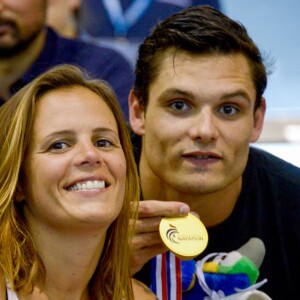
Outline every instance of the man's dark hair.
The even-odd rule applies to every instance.
[[[267,83],[267,72],[260,52],[258,48],[249,36],[245,27],[239,23],[231,19],[219,11],[209,6],[204,5],[202,6],[192,6],[178,13],[174,14],[158,24],[140,46],[138,58],[135,71],[136,77],[134,87],[134,91],[141,105],[146,108],[148,100],[149,86],[159,74],[161,63],[167,50],[174,49],[174,56],[177,51],[186,51],[196,55],[225,54],[243,54],[249,63],[254,85],[256,89],[256,98],[255,109],[260,106],[262,94],[264,93]]]

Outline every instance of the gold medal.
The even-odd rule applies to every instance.
[[[178,257],[183,260],[188,260],[193,258],[197,256],[204,251],[207,245],[208,241],[208,234],[206,229],[203,223],[198,218],[193,215],[189,213],[187,216],[183,217],[176,218],[172,218],[166,217],[161,220],[159,228],[160,235],[164,243],[172,253]]]

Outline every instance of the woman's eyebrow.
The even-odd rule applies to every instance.
[[[70,136],[74,135],[74,131],[70,130],[59,130],[57,131],[51,132],[51,133],[45,136],[42,140],[43,141],[47,141],[53,139],[51,138],[56,138],[60,136]]]

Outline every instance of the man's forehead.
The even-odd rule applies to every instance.
[[[249,62],[245,56],[240,53],[218,54],[197,54],[186,51],[170,49],[160,56],[158,63],[156,75],[152,80],[152,84],[165,80],[169,80],[181,78],[182,79],[187,76],[193,77],[202,75],[213,78],[227,76],[234,76],[238,73],[247,77],[252,81],[251,68]]]

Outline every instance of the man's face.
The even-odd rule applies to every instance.
[[[0,58],[9,57],[16,55],[19,52],[25,49],[31,42],[40,33],[44,26],[46,9],[46,0],[0,0]]]
[[[146,112],[139,106],[137,100],[131,101],[131,124],[134,131],[143,137],[141,164],[147,174],[164,184],[182,193],[195,194],[205,194],[220,191],[240,180],[246,164],[249,150],[249,143],[257,140],[262,129],[265,107],[265,102],[254,114],[254,109],[256,93],[251,76],[249,66],[245,57],[239,54],[225,55],[191,55],[185,52],[177,52],[175,56],[171,53],[162,60],[159,75],[149,87],[149,98]]]

